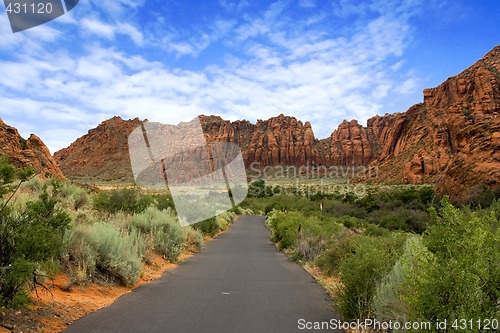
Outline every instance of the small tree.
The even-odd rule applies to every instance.
[[[28,203],[25,211],[16,211],[9,204],[21,183],[34,173],[32,168],[21,170],[9,164],[7,158],[1,158],[0,163],[0,190],[3,195],[9,195],[7,199],[0,199],[0,303],[11,305],[18,305],[27,301],[26,283],[35,277],[35,272],[38,264],[56,256],[59,252],[62,243],[63,233],[71,220],[67,214],[56,207],[57,203],[55,198],[60,186],[56,181],[52,182],[52,190],[49,195],[48,187],[44,186],[37,200]]]

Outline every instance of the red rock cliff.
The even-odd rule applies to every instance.
[[[42,176],[52,176],[60,179],[64,178],[63,174],[47,148],[40,138],[33,134],[26,140],[22,138],[16,128],[6,125],[0,118],[0,155],[5,155],[9,156],[9,161],[15,165],[23,168],[30,165],[36,169]]]
[[[87,134],[78,139],[68,147],[58,151],[53,156],[66,176],[72,179],[91,182],[100,180],[109,181],[116,181],[131,182],[133,179],[128,151],[128,136],[142,122],[138,118],[131,120],[124,120],[119,117],[114,117],[101,123],[97,128],[89,130]]]

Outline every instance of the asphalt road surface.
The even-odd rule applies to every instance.
[[[108,307],[84,317],[70,325],[64,332],[100,332],[217,333],[324,332],[342,332],[327,329],[321,330],[305,330],[305,324],[312,325],[316,322],[328,322],[339,317],[332,311],[331,301],[321,286],[299,265],[290,261],[285,255],[276,249],[269,239],[269,232],[265,227],[263,217],[251,216],[242,216],[229,230],[207,245],[202,251],[175,268],[168,271],[159,279],[143,285],[132,292],[121,297],[114,303]]]

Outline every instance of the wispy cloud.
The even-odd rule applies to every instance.
[[[104,23],[98,20],[94,19],[82,19],[80,22],[81,26],[88,31],[101,37],[104,37],[110,40],[114,38],[115,29],[112,25]]]

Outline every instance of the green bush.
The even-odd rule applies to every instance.
[[[49,195],[48,184],[43,187],[38,199],[34,201],[27,202],[25,211],[16,211],[8,205],[8,201],[0,201],[0,299],[2,303],[14,306],[28,299],[26,288],[26,283],[34,277],[37,267],[44,262],[56,257],[59,253],[62,245],[64,233],[70,222],[69,216],[58,208],[56,198],[59,187],[58,182],[52,182]],[[13,179],[11,170],[16,170],[0,164],[0,173],[3,177],[2,184],[7,187]]]
[[[166,210],[170,208],[171,210],[175,210],[175,206],[172,198],[170,194],[159,194],[161,195],[156,195],[154,198],[156,202],[156,207],[160,210]]]
[[[232,210],[220,212],[217,216],[197,223],[192,226],[195,229],[201,232],[203,235],[214,236],[219,232],[227,229],[228,225],[234,221],[236,214],[233,210],[240,212],[244,212],[249,213],[248,209],[242,209],[238,207]]]
[[[326,274],[330,276],[337,275],[340,263],[344,260],[347,255],[353,253],[356,239],[357,235],[356,235],[349,231],[344,231],[337,236],[335,240],[330,247],[319,256],[316,261],[316,265]]]
[[[261,198],[269,196],[272,192],[266,191],[266,187],[265,182],[263,179],[257,179],[250,183],[250,185],[248,188],[248,197],[255,198]]]
[[[492,189],[486,186],[483,187],[482,191],[469,200],[467,204],[471,204],[473,208],[486,208],[491,206],[495,201],[496,200],[500,199],[500,185],[498,185]]]
[[[183,249],[184,245],[184,237],[180,226],[175,216],[167,210],[161,211],[154,207],[148,207],[144,212],[136,214],[131,217],[131,222],[132,226],[138,229],[141,233],[152,236],[155,251],[163,256],[168,260],[173,262],[176,261]]]
[[[365,210],[351,203],[344,202],[337,200],[329,200],[323,203],[323,212],[334,217],[354,217],[360,219],[364,219],[367,214]]]
[[[215,218],[211,218],[206,220],[205,220],[192,225],[192,227],[196,230],[200,231],[203,235],[214,236],[219,232],[220,232],[220,226],[217,222]]]
[[[411,320],[425,320],[434,321],[438,318],[452,322],[456,319],[465,318],[475,320],[482,318],[500,318],[499,301],[500,297],[500,224],[498,210],[498,202],[494,202],[491,209],[472,213],[468,208],[455,208],[447,200],[443,200],[439,211],[432,210],[433,222],[424,235],[424,243],[429,250],[427,258],[420,266],[418,275],[409,280],[413,292],[405,297],[410,307]]]
[[[349,320],[362,319],[372,317],[371,303],[376,287],[383,277],[385,277],[401,254],[401,250],[403,245],[405,236],[399,235],[392,235],[387,237],[360,236],[356,238],[355,244],[352,252],[347,254],[340,262],[339,269],[339,274],[341,285],[338,290],[336,295],[337,299],[337,309],[344,319]]]
[[[347,228],[361,228],[366,227],[367,223],[362,219],[357,218],[352,216],[343,216],[339,218],[336,220]]]
[[[139,190],[131,188],[117,190],[105,191],[99,192],[93,196],[93,205],[94,209],[110,213],[115,213],[120,211],[132,214],[142,212],[154,202],[152,197],[141,193]]]
[[[36,192],[36,193],[40,191],[46,183],[47,182],[39,177],[34,177],[29,180],[23,183],[19,188],[23,191]]]
[[[301,213],[297,212],[291,212],[289,213],[277,213],[271,223],[272,232],[271,239],[274,243],[278,243],[278,247],[281,249],[285,249],[290,247],[294,244],[297,239],[299,228],[300,223],[303,221],[304,217]]]
[[[370,223],[375,224],[390,230],[400,230],[421,233],[425,230],[427,223],[430,218],[427,212],[419,210],[408,209],[404,207],[396,207],[389,209],[385,207],[384,208],[371,212],[367,220]]]
[[[320,203],[309,200],[306,197],[284,194],[261,198],[248,198],[241,204],[243,208],[248,208],[256,212],[261,211],[266,214],[273,210],[273,209],[281,211],[299,211],[306,215],[314,212],[319,213],[320,211]]]
[[[313,215],[307,216],[300,212],[294,211],[286,213],[273,211],[268,218],[269,219],[268,226],[272,229],[271,240],[277,244],[280,249],[293,248],[299,251],[299,257],[303,255],[310,260],[314,260],[319,254],[319,249],[325,249],[334,238],[338,234],[343,230],[343,226],[338,223],[333,219],[324,217],[324,218]],[[298,244],[301,249],[296,249]]]
[[[369,236],[386,236],[390,235],[391,232],[387,229],[383,227],[380,227],[376,225],[372,224],[368,224],[364,229],[363,234]]]

